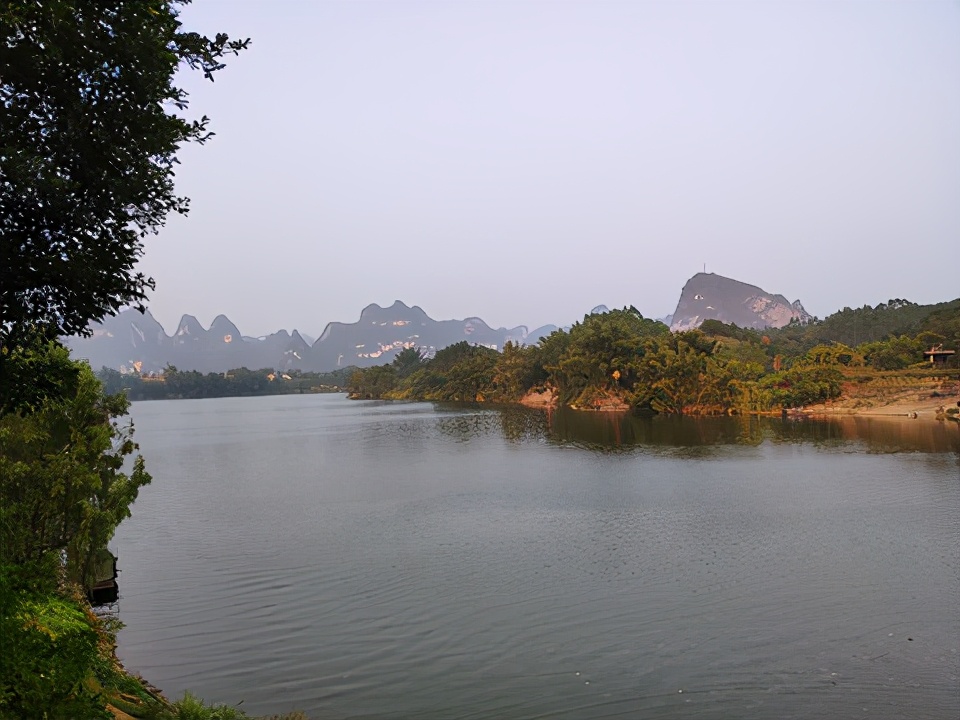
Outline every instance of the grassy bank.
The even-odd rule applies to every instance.
[[[97,613],[91,607],[80,586],[67,580],[61,568],[48,561],[18,567],[7,565],[0,568],[0,636],[3,640],[3,652],[0,656],[0,719],[7,720],[127,719],[160,720],[243,720],[250,717],[239,708],[226,705],[207,704],[190,694],[172,702],[141,677],[128,672],[116,656],[116,634],[122,625],[114,615]],[[271,716],[271,720],[306,720],[304,713]]]

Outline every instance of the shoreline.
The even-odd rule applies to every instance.
[[[947,409],[960,407],[960,393],[946,393],[933,397],[918,398],[916,393],[909,393],[912,397],[900,396],[881,403],[853,395],[842,397],[832,402],[806,407],[799,411],[800,414],[822,417],[854,416],[863,417],[875,417],[943,421]]]
[[[960,408],[960,381],[948,371],[945,377],[917,378],[895,387],[886,386],[887,381],[874,382],[850,378],[844,384],[841,396],[830,401],[801,407],[743,413],[758,416],[780,416],[831,418],[840,417],[880,417],[942,422],[958,419],[958,415],[945,413],[951,408]],[[573,409],[588,412],[628,412],[632,409],[611,391],[596,393],[593,405],[569,406]],[[527,393],[517,401],[523,406],[548,410],[560,406],[554,388],[542,387]]]

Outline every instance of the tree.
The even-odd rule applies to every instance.
[[[396,387],[397,381],[397,371],[393,365],[383,365],[362,369],[356,369],[350,379],[350,392],[357,397],[365,399],[379,399]]]
[[[582,323],[575,323],[568,333],[569,341],[554,367],[548,368],[552,380],[557,387],[563,402],[575,401],[583,395],[614,386],[629,390],[634,382],[645,339],[669,335],[669,329],[663,323],[645,318],[633,307],[585,316]]]
[[[842,387],[843,375],[836,366],[826,365],[810,365],[796,364],[788,370],[766,376],[759,382],[760,390],[769,391],[768,404],[777,407],[797,407],[824,402],[840,396]]]
[[[247,47],[249,41],[232,41],[222,33],[212,39],[181,29],[177,8],[190,0],[146,0],[142,2],[91,2],[84,0],[26,0],[0,4],[0,102],[3,108],[0,142],[0,344],[9,344],[32,327],[42,327],[49,335],[86,333],[88,324],[131,303],[141,309],[154,280],[134,270],[146,235],[157,232],[170,212],[187,213],[189,200],[174,193],[173,170],[178,149],[186,142],[202,143],[211,136],[206,117],[192,121],[183,116],[189,95],[173,83],[177,69],[184,66],[201,71],[210,80],[223,66],[222,59]]]
[[[107,545],[119,523],[128,516],[141,487],[150,481],[141,456],[136,456],[129,473],[123,472],[124,460],[136,451],[131,426],[122,427],[114,421],[126,414],[128,403],[124,395],[107,396],[87,364],[76,362],[78,380],[70,398],[48,398],[28,415],[9,413],[0,417],[0,564],[23,566],[66,554],[68,578],[86,584],[92,556]],[[66,353],[63,348],[51,342],[51,352]]]
[[[170,212],[187,213],[188,200],[174,193],[173,170],[179,148],[186,142],[202,143],[211,136],[207,118],[187,119],[188,94],[173,84],[175,72],[186,65],[212,79],[226,56],[243,50],[250,41],[232,41],[222,34],[212,39],[181,29],[177,10],[190,0],[17,0],[0,3],[0,295],[0,681],[0,717],[112,717],[90,684],[94,673],[111,659],[97,656],[104,645],[95,620],[64,578],[89,585],[91,558],[106,545],[149,477],[139,456],[124,473],[125,459],[136,451],[131,426],[116,422],[128,409],[125,396],[107,396],[87,364],[72,362],[56,335],[86,333],[88,324],[131,303],[141,308],[154,282],[135,270],[145,235],[157,232]]]
[[[864,357],[867,364],[878,370],[899,370],[922,361],[924,346],[919,338],[911,338],[905,335],[894,336],[882,341],[861,344],[857,349]]]
[[[520,399],[526,391],[540,383],[546,379],[546,373],[537,361],[539,349],[535,346],[524,346],[508,341],[504,346],[502,354],[498,357],[493,382],[498,400],[516,401]]]
[[[400,379],[405,378],[421,367],[424,361],[424,351],[416,347],[409,347],[402,350],[393,358],[392,365]]]
[[[38,409],[47,397],[67,397],[75,392],[78,381],[79,366],[69,358],[69,352],[57,341],[44,339],[38,332],[26,333],[17,345],[0,347],[0,417],[8,413],[24,414]]]
[[[728,404],[727,387],[730,379],[714,356],[716,342],[697,329],[660,337],[653,337],[646,341],[642,366],[633,396],[635,404],[661,412],[683,414],[689,411],[699,413],[708,407],[724,406]]]

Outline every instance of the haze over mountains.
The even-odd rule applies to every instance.
[[[557,328],[551,325],[530,332],[525,326],[492,329],[480,318],[473,317],[462,320],[433,320],[420,308],[397,301],[387,309],[373,303],[364,309],[356,323],[330,322],[320,337],[311,344],[296,330],[289,334],[285,329],[260,338],[246,336],[224,315],[217,316],[207,330],[192,315],[184,315],[170,337],[151,314],[129,309],[91,326],[92,336],[88,338],[70,337],[65,342],[75,357],[86,358],[95,369],[105,366],[125,372],[157,372],[169,364],[183,370],[219,372],[238,367],[288,369],[326,372],[349,366],[365,367],[387,363],[404,348],[419,347],[429,356],[438,349],[463,341],[501,350],[506,342],[534,343]]]
[[[349,366],[366,367],[390,362],[403,348],[418,347],[428,355],[444,347],[462,341],[501,350],[507,341],[531,345],[558,328],[552,324],[529,331],[525,326],[492,329],[478,316],[459,320],[433,320],[418,306],[411,307],[398,300],[387,309],[375,304],[368,305],[355,323],[330,322],[316,342],[295,330],[289,334],[285,329],[260,338],[245,336],[225,315],[218,315],[207,330],[192,315],[184,315],[171,336],[150,313],[126,310],[91,326],[91,338],[68,337],[64,341],[75,357],[86,358],[95,370],[103,366],[126,372],[156,372],[171,364],[182,370],[220,372],[239,367],[326,372]],[[804,322],[812,318],[798,301],[791,303],[781,295],[769,294],[761,288],[714,274],[698,273],[684,285],[675,313],[664,320],[676,331],[694,328],[710,318],[751,328],[781,327],[793,320]],[[605,305],[594,307],[591,313],[606,312]]]

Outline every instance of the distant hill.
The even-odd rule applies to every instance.
[[[244,336],[229,319],[219,314],[207,330],[192,315],[184,315],[170,337],[149,312],[126,310],[91,326],[92,336],[88,338],[68,337],[63,340],[74,356],[87,359],[94,368],[106,367],[122,371],[155,372],[170,364],[181,370],[220,372],[238,367],[287,369],[326,372],[349,366],[365,367],[389,362],[405,347],[419,347],[429,356],[445,346],[464,341],[500,350],[507,341],[530,345],[557,328],[549,324],[530,332],[525,326],[492,329],[480,318],[473,317],[462,320],[433,320],[420,308],[397,301],[387,309],[374,304],[365,307],[356,323],[331,322],[313,344],[295,330],[292,334],[284,330],[259,338]]]
[[[711,273],[696,273],[684,286],[677,307],[672,316],[670,327],[674,332],[697,328],[704,320],[711,319],[745,328],[761,329],[768,327],[782,328],[793,320],[806,322],[812,319],[798,299],[792,303],[782,295],[769,293],[759,287]]]
[[[461,341],[501,350],[507,341],[532,345],[558,328],[552,324],[529,331],[526,326],[493,329],[478,317],[455,320],[433,320],[418,306],[408,306],[399,300],[385,308],[375,304],[365,307],[356,323],[330,322],[316,341],[295,331],[282,330],[263,337],[247,337],[224,315],[217,316],[207,330],[192,315],[184,315],[170,336],[149,312],[128,310],[91,326],[92,337],[63,339],[75,357],[86,358],[95,369],[105,366],[120,371],[156,372],[171,364],[184,371],[219,372],[240,367],[327,372],[351,366],[365,367],[389,363],[403,348],[418,347],[429,357],[438,350]],[[676,310],[669,318],[671,330],[680,331],[698,327],[704,320],[712,319],[746,328],[784,327],[793,319],[805,322],[812,319],[801,304],[745,283],[713,274],[697,273],[684,285]],[[594,306],[590,314],[607,312],[606,305]]]

